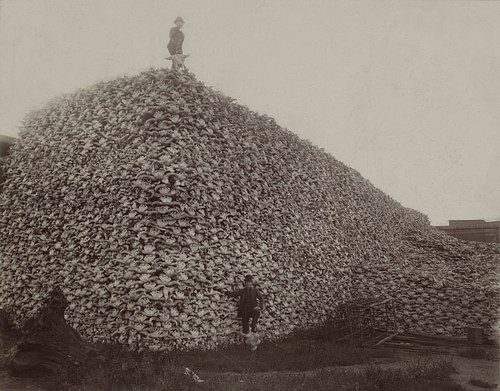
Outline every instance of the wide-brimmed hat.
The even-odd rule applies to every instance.
[[[174,22],[175,23],[180,22],[185,23],[184,19],[183,18],[179,16],[179,17],[176,18]]]

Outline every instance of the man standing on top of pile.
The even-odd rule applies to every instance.
[[[173,63],[172,70],[180,69],[183,65],[184,57],[182,47],[184,41],[185,35],[181,30],[185,22],[182,17],[177,17],[174,22],[175,26],[170,29],[169,36],[170,40],[167,46]]]

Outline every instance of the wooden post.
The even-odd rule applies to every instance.
[[[373,346],[374,342],[374,332],[375,324],[374,317],[373,308],[374,307],[370,306],[370,324],[372,344]]]

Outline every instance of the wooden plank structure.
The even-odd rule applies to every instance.
[[[355,346],[385,347],[423,353],[452,354],[458,354],[465,349],[476,347],[482,343],[484,348],[488,348],[483,345],[495,345],[495,341],[488,341],[482,338],[482,329],[474,329],[468,330],[468,336],[459,337],[453,336],[427,334],[401,330],[398,326],[396,312],[396,306],[393,299],[375,297],[362,299],[345,303],[338,307],[335,317],[331,318],[329,324],[329,336],[334,335],[336,341],[348,343]],[[498,348],[493,356],[498,357]]]
[[[393,298],[384,298],[377,297],[373,298],[364,298],[342,304],[337,308],[337,314],[332,323],[338,341],[349,341],[352,345],[367,346],[372,346],[379,345],[391,339],[398,334],[398,328],[395,304]]]

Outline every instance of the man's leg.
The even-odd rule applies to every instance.
[[[251,313],[243,313],[242,316],[242,327],[244,335],[249,333],[249,323],[251,315]]]
[[[256,332],[257,326],[257,322],[260,316],[260,310],[257,310],[257,309],[253,311],[252,316],[252,324],[251,329],[252,327],[252,332]]]
[[[174,51],[169,47],[167,45],[167,48],[169,52],[171,58],[172,64],[171,70],[173,71],[175,68],[175,62],[173,56],[175,55],[175,51]]]
[[[172,66],[171,70],[174,71],[178,69],[178,65],[176,60],[175,57],[172,57]]]

